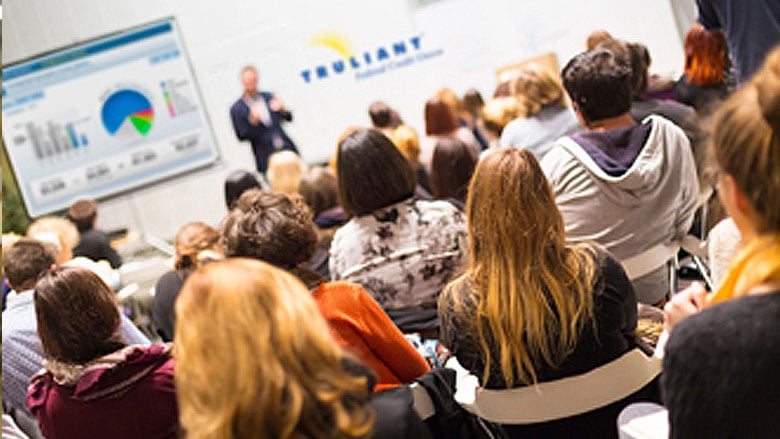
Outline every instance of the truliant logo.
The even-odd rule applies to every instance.
[[[319,46],[331,48],[339,54],[340,58],[336,59],[329,63],[320,64],[300,71],[300,75],[305,83],[309,83],[326,80],[352,71],[356,80],[366,79],[443,55],[443,49],[427,50],[423,47],[423,34],[416,35],[391,41],[384,45],[369,50],[355,51],[350,39],[342,33],[331,31],[321,33],[310,39],[309,46]]]

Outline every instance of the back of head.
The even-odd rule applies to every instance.
[[[589,35],[586,40],[586,51],[590,51],[594,49],[601,43],[604,41],[614,39],[610,33],[605,30],[596,30]]]
[[[231,209],[242,193],[249,189],[259,189],[261,185],[251,172],[240,170],[231,173],[224,182],[226,208]]]
[[[17,291],[21,291],[33,288],[39,277],[56,263],[56,258],[57,250],[53,245],[30,238],[21,238],[6,251],[3,260],[3,267],[4,273],[12,287]]]
[[[593,122],[619,116],[630,111],[632,102],[631,77],[631,70],[610,51],[599,49],[593,51],[581,53],[568,62],[562,71],[563,85],[572,101],[586,122]]]
[[[483,109],[483,121],[485,129],[496,137],[500,136],[505,126],[510,122],[520,116],[517,100],[513,98],[504,97],[506,98],[496,98],[489,101]]]
[[[306,167],[298,154],[289,150],[283,150],[270,155],[268,163],[268,168],[266,174],[270,185],[273,190],[290,194],[297,193],[301,176],[306,172]]]
[[[368,111],[373,127],[378,129],[385,128],[393,128],[393,117],[392,110],[385,102],[377,101],[371,104]]]
[[[457,115],[448,104],[438,97],[433,97],[426,101],[424,112],[426,135],[447,135],[453,133],[459,126]]]
[[[380,132],[372,129],[358,129],[353,131],[342,140],[338,147],[336,164],[340,203],[347,213],[353,215],[363,215],[413,196],[416,184],[416,178],[411,166],[389,139]]]
[[[513,83],[513,93],[519,104],[525,117],[529,117],[537,113],[543,108],[547,106],[562,106],[564,102],[564,91],[559,82],[558,78],[549,71],[536,64],[531,64],[520,69]]]
[[[419,163],[419,157],[421,150],[418,135],[414,129],[405,125],[400,125],[392,132],[391,140],[411,165]]]
[[[479,118],[481,111],[485,104],[484,100],[478,90],[471,88],[464,93],[462,101],[464,110],[474,118]]]
[[[310,294],[300,282],[288,273],[256,260],[236,258],[210,264],[194,272],[187,280],[176,303],[176,323],[174,355],[177,361],[175,377],[181,424],[191,438],[269,437],[308,437],[359,438],[368,436],[373,422],[367,405],[369,394],[366,378],[349,375],[343,370],[341,349],[331,337],[328,327]]]
[[[436,96],[449,106],[451,110],[457,117],[464,109],[462,101],[459,99],[457,94],[450,88],[445,87],[438,90],[437,89]]]
[[[97,215],[97,209],[98,205],[96,201],[92,199],[83,199],[77,201],[70,206],[67,212],[66,217],[75,224],[79,232],[82,233],[93,228],[94,226]]]
[[[570,249],[565,246],[563,220],[556,206],[551,188],[534,155],[526,149],[502,148],[487,154],[478,164],[471,181],[466,207],[468,219],[470,259],[469,274],[474,283],[479,300],[477,314],[484,317],[483,321],[473,323],[486,363],[484,380],[490,373],[491,354],[501,359],[498,366],[508,387],[518,383],[530,384],[536,381],[536,367],[542,365],[557,367],[572,350],[584,326],[593,315],[591,283],[594,275],[593,260],[583,256],[581,248]],[[516,334],[547,334],[554,327],[555,337],[517,337]],[[484,332],[490,330],[489,338]]]
[[[649,52],[646,46],[640,43],[627,43],[626,46],[628,49],[631,72],[631,80],[633,95],[639,97],[643,97],[647,91],[648,85],[648,73],[651,60]]]
[[[730,97],[719,109],[713,118],[712,147],[715,159],[721,170],[732,177],[739,188],[750,202],[760,218],[760,223],[755,225],[759,233],[780,233],[780,173],[777,168],[780,161],[780,46],[769,53],[762,68],[754,75],[753,79]]]
[[[301,196],[297,194],[289,195],[279,192],[255,190],[249,190],[240,197],[235,208],[230,211],[223,221],[221,228],[221,238],[225,255],[229,257],[245,257],[257,259],[288,269],[310,259],[314,252],[318,240],[311,212]]]
[[[477,161],[470,147],[460,140],[452,137],[443,137],[438,140],[435,147],[432,160],[430,178],[432,193],[436,198],[442,199],[453,198],[465,202],[469,181],[473,173]]]
[[[685,54],[685,65],[684,72],[687,76],[687,82],[701,86],[717,84],[723,82],[725,74],[726,42],[723,33],[719,30],[707,30],[699,23],[695,23],[687,33],[684,44]]]
[[[53,216],[44,216],[34,221],[27,229],[27,236],[52,243],[58,247],[58,263],[64,263],[73,258],[72,250],[79,244],[80,236],[75,224],[65,218]]]
[[[46,357],[50,360],[72,364],[82,364],[115,351],[122,347],[123,343],[116,333],[120,323],[120,318],[114,292],[92,271],[78,267],[60,267],[45,274],[35,285],[35,310],[38,332]]]
[[[330,168],[321,166],[316,166],[311,168],[301,179],[298,191],[304,199],[306,203],[312,211],[314,218],[320,215],[321,213],[338,205],[338,185],[336,177]]]
[[[201,264],[202,260],[199,256],[206,251],[218,251],[218,245],[220,236],[218,231],[212,227],[202,222],[191,222],[183,226],[177,234],[174,243],[176,255],[174,267],[177,270],[193,270]]]

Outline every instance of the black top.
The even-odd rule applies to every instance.
[[[780,374],[777,369],[780,364],[780,290],[772,293],[738,298],[714,306],[686,319],[676,326],[667,345],[661,382],[663,400],[669,411],[670,438],[733,438],[742,437],[759,438],[780,437],[780,417],[776,415],[780,402]]]
[[[158,281],[155,287],[155,292],[152,307],[152,319],[156,331],[163,341],[168,342],[172,341],[174,336],[175,318],[175,302],[184,283],[188,275],[186,272],[174,271],[169,271],[162,276]]]
[[[540,364],[535,365],[538,382],[544,382],[584,373],[616,359],[636,346],[634,332],[637,321],[637,302],[633,288],[621,265],[606,252],[599,250],[594,256],[596,260],[596,277],[594,283],[594,325],[586,325],[573,352],[557,367]],[[525,437],[566,438],[571,437],[602,438],[617,437],[616,419],[619,413],[628,403],[638,401],[658,401],[657,385],[655,381],[638,392],[624,399],[594,411],[559,420],[536,424],[504,427],[509,437]],[[471,281],[449,286],[442,295],[439,305],[442,343],[451,350],[461,364],[481,380],[484,367],[481,350],[475,334],[464,330],[474,318],[474,312],[459,315],[455,313],[452,295],[460,294],[464,303],[476,304]],[[484,387],[498,389],[507,387],[500,371],[498,349],[491,360],[491,373]]]
[[[95,228],[82,232],[81,231],[79,244],[73,250],[73,256],[84,256],[96,261],[101,260],[107,260],[110,264],[112,268],[118,268],[121,264],[121,259],[117,252],[110,246],[110,239],[106,233]]]
[[[674,91],[676,100],[681,103],[692,106],[697,112],[709,114],[714,110],[716,106],[727,98],[729,93],[727,85],[725,81],[716,84],[704,86],[700,86],[692,82],[689,83],[687,74],[684,74],[676,83]]]

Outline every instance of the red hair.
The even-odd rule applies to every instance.
[[[695,23],[686,36],[684,45],[686,56],[684,73],[687,74],[687,82],[702,86],[717,84],[724,80],[726,42],[723,33],[717,30],[711,31],[706,30],[701,24]]]

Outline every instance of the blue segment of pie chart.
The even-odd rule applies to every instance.
[[[132,114],[148,112],[153,108],[151,102],[141,93],[137,91],[129,89],[123,89],[113,93],[104,103],[101,112],[102,121],[104,126],[109,133],[113,135],[117,132],[122,125]]]

